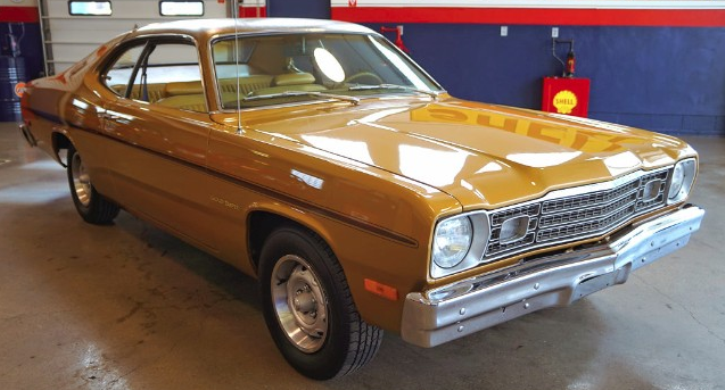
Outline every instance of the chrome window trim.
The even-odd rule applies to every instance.
[[[242,108],[240,112],[246,113],[264,110],[313,105],[317,104],[340,103],[349,105],[350,103],[334,99],[312,99],[314,100],[305,101],[281,103],[266,106]],[[396,99],[414,100],[419,100],[423,102],[430,102],[431,98],[416,98],[411,95],[389,94],[391,95],[386,95],[382,98],[373,96],[364,98],[360,98],[361,101],[373,99],[387,99],[391,100]],[[235,109],[222,109],[209,112],[212,114],[233,114],[237,112]]]

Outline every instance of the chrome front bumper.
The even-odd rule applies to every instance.
[[[602,289],[625,282],[633,270],[650,263],[686,245],[692,233],[698,230],[705,211],[699,207],[688,206],[643,223],[603,244],[596,246],[537,259],[496,272],[478,276],[421,293],[411,293],[407,295],[404,308],[401,335],[405,341],[423,347],[433,347],[544,308],[566,306],[579,299]]]

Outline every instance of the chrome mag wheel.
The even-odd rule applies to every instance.
[[[348,374],[363,366],[375,356],[383,336],[382,330],[365,322],[358,313],[343,270],[333,251],[321,237],[308,229],[290,224],[283,224],[270,233],[263,246],[259,262],[259,279],[265,320],[273,340],[284,357],[298,372],[312,379],[324,380]]]
[[[321,349],[326,341],[329,329],[328,318],[328,309],[326,295],[319,282],[318,277],[309,263],[299,256],[291,255],[286,255],[278,260],[272,272],[271,292],[275,314],[283,331],[289,340],[301,351],[307,353],[313,353]]]
[[[71,169],[74,190],[78,200],[83,207],[89,207],[91,203],[92,189],[90,178],[87,172],[80,155],[76,153],[72,156]]]
[[[75,208],[81,217],[88,223],[99,225],[105,225],[110,224],[119,213],[121,207],[106,198],[100,193],[96,189],[91,181],[88,166],[72,144],[69,146],[66,158],[67,176],[71,194]]]

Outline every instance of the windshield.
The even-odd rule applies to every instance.
[[[234,36],[225,37],[213,43],[213,53],[218,88],[223,109],[255,107],[298,101],[320,99],[335,99],[354,102],[365,96],[384,94],[419,94],[433,96],[441,90],[437,83],[424,73],[414,64],[402,55],[384,38],[372,35],[354,34],[310,34],[299,34],[256,36],[240,36],[235,41]]]

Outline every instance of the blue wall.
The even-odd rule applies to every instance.
[[[617,27],[566,27],[560,27],[559,37],[563,39],[576,39],[577,76],[591,78],[590,117],[670,133],[725,134],[725,28]],[[561,74],[561,65],[551,56],[551,26],[509,26],[508,37],[501,37],[499,25],[405,24],[403,39],[413,57],[454,96],[469,99],[537,109],[541,107],[542,77]],[[370,24],[371,28],[379,31],[380,25]],[[561,56],[566,55],[562,46]]]
[[[24,23],[25,29],[25,35],[20,43],[21,55],[25,59],[26,73],[26,79],[31,80],[40,77],[43,70],[43,63],[40,28],[38,23]],[[7,46],[7,37],[10,23],[16,36],[20,34],[21,30],[18,23],[0,22],[0,55],[10,55]]]
[[[286,0],[267,0],[267,14],[271,17],[287,17],[310,18],[329,19],[331,13],[330,0],[296,0],[292,1]]]

